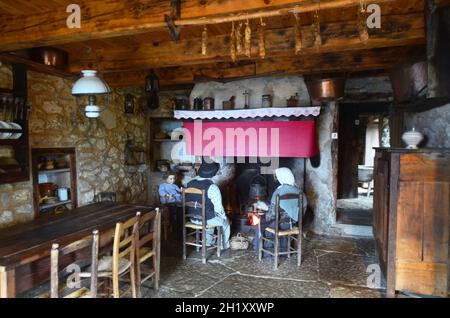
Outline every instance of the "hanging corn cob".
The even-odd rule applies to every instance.
[[[357,26],[359,34],[360,41],[364,43],[366,45],[369,38],[369,37],[366,20],[365,9],[365,2],[364,0],[360,0],[360,6],[358,7],[357,18]]]
[[[258,34],[258,40],[259,56],[263,59],[264,59],[266,55],[265,42],[265,25],[266,25],[261,18],[261,22]]]
[[[322,41],[320,31],[320,26],[319,13],[317,9],[314,14],[313,30],[314,38],[314,46],[318,52],[320,49],[321,44],[322,46]]]
[[[236,44],[237,36],[235,28],[234,21],[232,23],[232,30],[230,36],[230,56],[233,62],[237,61],[236,60],[237,55],[236,52]]]
[[[302,49],[302,38],[301,27],[300,18],[298,14],[296,12],[294,15],[296,22],[294,30],[295,40],[295,54],[300,54]]]
[[[245,41],[244,46],[245,50],[245,54],[247,57],[251,57],[251,29],[250,24],[248,18],[246,22],[245,35]]]
[[[205,25],[202,34],[202,41],[201,54],[203,55],[207,55],[208,36],[207,28]]]
[[[236,30],[236,46],[237,54],[243,54],[243,50],[242,39],[243,41],[242,30],[243,22],[239,22],[239,24]]]

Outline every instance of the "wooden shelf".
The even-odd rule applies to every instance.
[[[45,204],[39,205],[39,208],[40,210],[50,208],[56,207],[62,205],[68,204],[71,203],[71,200],[67,200],[65,201],[61,201],[50,204]]]
[[[165,139],[153,139],[154,142],[178,142],[183,140],[179,140]]]
[[[1,88],[0,86],[0,93],[12,94],[11,95],[13,94],[13,90],[8,88]]]
[[[70,168],[62,168],[64,169],[59,169],[43,170],[39,170],[39,174],[41,175],[42,174],[53,174],[69,172],[71,171]]]
[[[8,146],[23,145],[27,144],[27,140],[26,140],[21,137],[22,138],[16,139],[0,139],[0,146]]]
[[[4,62],[13,64],[14,63],[22,64],[27,66],[31,70],[38,72],[55,76],[68,79],[76,79],[79,75],[67,71],[58,69],[52,66],[50,66],[29,60],[14,54],[8,53],[0,53],[0,59]]]

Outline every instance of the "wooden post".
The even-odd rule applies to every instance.
[[[156,227],[155,232],[157,233],[153,243],[155,244],[156,249],[154,259],[155,259],[154,268],[155,272],[154,285],[155,290],[159,290],[160,269],[160,258],[161,254],[160,249],[160,245],[161,239],[160,241],[161,231],[161,213],[159,208],[156,208],[156,218],[154,222],[156,222]]]
[[[0,269],[0,298],[15,298],[15,269],[12,269],[5,271],[2,269]]]
[[[186,257],[186,229],[185,222],[186,214],[185,195],[184,189],[182,189],[182,209],[183,213],[182,222],[182,228],[183,234],[182,232],[183,252],[183,258],[185,261]]]
[[[202,190],[202,263],[205,264],[206,264],[206,235],[207,237],[206,228],[207,221],[206,216],[206,201],[205,190]]]
[[[97,296],[98,280],[98,263],[99,241],[99,234],[98,230],[94,230],[93,233],[92,249],[91,274],[90,297],[92,298],[96,298]]]
[[[274,242],[274,270],[276,270],[278,266],[278,260],[279,244],[279,240],[278,236],[279,232],[279,221],[280,199],[278,194],[276,198],[275,215],[276,219],[275,220]]]
[[[58,266],[59,250],[59,246],[58,244],[54,244],[52,245],[51,256],[51,274],[50,272],[51,278],[51,292],[50,297],[53,298],[57,298],[59,297],[58,292],[59,287],[58,272]]]
[[[299,200],[299,208],[298,221],[298,225],[299,233],[297,239],[297,266],[301,266],[302,250],[302,239],[303,235],[302,231],[303,215],[303,210],[304,202],[303,195],[304,194],[300,193]]]
[[[222,228],[223,227],[219,226],[217,228],[216,226],[217,232],[217,255],[219,258],[221,254],[222,238]]]

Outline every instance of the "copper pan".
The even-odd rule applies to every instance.
[[[345,82],[345,78],[326,78],[324,79],[317,79],[307,80],[306,84],[310,97],[314,101],[327,101],[338,100],[344,96]]]

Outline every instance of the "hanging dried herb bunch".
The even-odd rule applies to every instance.
[[[302,49],[302,35],[301,28],[300,17],[298,13],[294,13],[294,16],[296,21],[294,30],[295,42],[295,54],[300,54]]]
[[[246,22],[245,33],[245,54],[247,57],[251,57],[251,37],[252,33],[250,25],[248,18]]]
[[[235,62],[237,57],[236,48],[236,44],[237,36],[234,21],[232,23],[232,28],[230,36],[230,56],[233,62]]]
[[[317,10],[315,10],[313,18],[313,26],[314,42],[314,46],[318,52],[320,49],[321,44],[322,46],[322,41],[320,31],[320,26],[319,11]]]
[[[238,26],[236,30],[236,46],[237,54],[243,54],[243,47],[242,43],[243,39],[242,32],[243,23],[244,22],[240,21]]]
[[[259,54],[260,58],[264,59],[266,55],[265,42],[265,28],[266,24],[264,23],[262,17],[260,21],[260,26],[258,34],[258,42]]]
[[[365,0],[360,0],[360,6],[358,6],[357,17],[357,25],[360,41],[366,44],[369,38],[369,35],[367,27],[366,18],[366,7]]]
[[[207,54],[208,37],[208,33],[207,28],[205,25],[202,34],[202,42],[201,51],[202,55],[207,55],[208,53]]]

